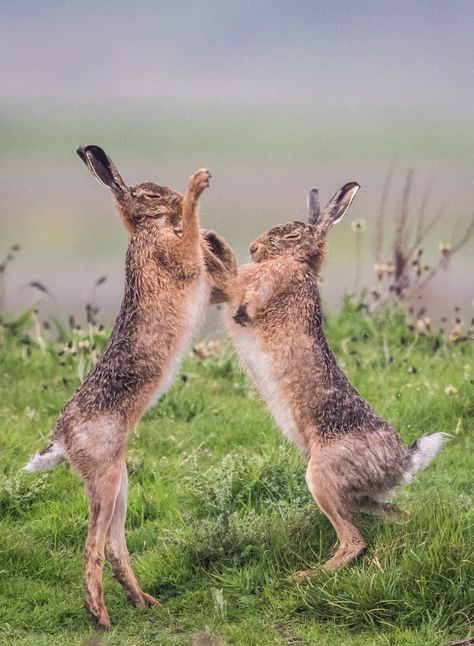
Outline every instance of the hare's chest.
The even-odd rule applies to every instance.
[[[179,368],[192,342],[194,337],[199,331],[203,325],[208,307],[210,295],[210,288],[207,276],[204,272],[199,277],[193,290],[186,301],[184,309],[184,314],[182,318],[183,324],[176,346],[169,349],[169,361],[166,366],[157,388],[154,391],[148,403],[147,408],[152,407],[166,391],[170,387]]]
[[[277,377],[274,362],[271,355],[263,349],[260,340],[251,327],[242,327],[233,322],[230,311],[226,311],[227,327],[237,353],[244,368],[253,381],[260,395],[266,404],[279,427],[287,438],[291,442],[304,454],[307,450],[306,443],[296,424],[291,405]]]

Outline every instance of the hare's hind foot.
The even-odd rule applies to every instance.
[[[212,176],[208,169],[198,169],[190,178],[188,184],[188,189],[191,193],[196,201],[201,194],[209,185],[209,181]]]
[[[329,560],[324,563],[324,569],[331,570],[355,560],[366,548],[366,542],[352,521],[352,511],[347,501],[347,495],[340,490],[339,481],[335,474],[337,470],[332,468],[321,456],[312,454],[308,464],[306,479],[309,490],[316,502],[334,527],[339,541],[339,546]]]
[[[145,606],[149,606],[149,607],[157,605],[160,605],[160,600],[145,592],[141,591],[141,593],[142,603],[140,607]]]
[[[122,584],[125,589],[127,598],[131,604],[137,608],[142,608],[154,606],[160,604],[160,600],[141,590],[140,588],[132,590],[130,589],[126,589],[126,585]]]
[[[367,546],[364,540],[362,538],[361,540],[355,541],[348,544],[341,544],[336,550],[331,558],[330,558],[322,565],[323,569],[331,571],[350,563],[354,561],[365,551]]]
[[[106,631],[111,629],[111,623],[109,615],[107,609],[104,604],[99,605],[95,606],[95,607],[86,600],[86,609],[98,631]]]
[[[109,526],[107,540],[107,554],[111,564],[113,576],[122,586],[130,602],[135,606],[141,608],[160,604],[159,600],[144,592],[139,585],[137,581],[131,566],[129,553],[126,545],[125,532],[125,523],[127,503],[128,480],[125,462],[122,461],[120,468],[121,469],[120,480],[115,503],[113,515]]]

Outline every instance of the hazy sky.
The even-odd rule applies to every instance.
[[[161,1],[107,1],[3,0],[0,7],[1,109],[9,111],[68,108],[79,114],[102,108],[164,110],[194,106],[216,110],[301,111],[312,110],[323,113],[337,110],[349,117],[386,110],[393,112],[428,111],[439,116],[447,113],[466,118],[474,109],[474,3],[470,0],[393,1],[383,0],[291,0]]]
[[[351,216],[372,218],[377,210],[386,170],[397,161],[389,213],[396,213],[407,168],[416,167],[413,210],[428,183],[433,185],[432,210],[445,201],[450,209],[442,223],[447,232],[471,213],[474,191],[472,163],[474,156],[474,0],[202,0],[198,1],[166,0],[0,0],[0,257],[9,244],[20,243],[23,250],[9,275],[7,302],[20,309],[31,302],[31,293],[23,286],[33,279],[46,283],[56,299],[44,299],[44,306],[77,313],[89,296],[87,291],[101,273],[109,276],[101,297],[111,319],[118,306],[122,285],[122,254],[126,241],[106,193],[90,177],[73,151],[82,143],[103,144],[130,183],[151,179],[181,189],[192,169],[207,164],[214,172],[212,188],[203,200],[202,221],[226,235],[244,261],[248,242],[270,225],[302,214],[307,189],[317,183],[325,198],[346,181],[358,180],[363,186]],[[326,298],[339,299],[353,266],[349,228],[333,232]],[[458,266],[455,283],[446,283],[455,302],[472,301],[472,271]],[[370,235],[366,234],[365,280],[371,280]],[[438,239],[430,247],[436,254]]]

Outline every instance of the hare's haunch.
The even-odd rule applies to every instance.
[[[342,187],[321,212],[317,189],[312,189],[308,195],[309,223],[293,222],[274,227],[250,244],[253,263],[241,268],[234,288],[232,300],[225,308],[227,327],[240,359],[283,432],[300,450],[308,461],[306,479],[311,494],[335,527],[340,545],[325,566],[332,568],[352,560],[365,548],[365,542],[352,521],[353,511],[384,511],[388,509],[386,502],[397,485],[409,482],[413,474],[428,464],[440,447],[446,436],[442,433],[427,434],[409,447],[405,446],[394,429],[380,418],[349,382],[339,366],[325,339],[317,278],[325,254],[326,235],[333,224],[343,217],[360,187],[354,181]]]
[[[227,288],[236,269],[235,258],[231,249],[216,233],[201,231],[198,224],[197,211],[198,198],[209,184],[210,172],[202,168],[190,177],[184,197],[169,188],[148,182],[135,186],[126,186],[117,169],[105,152],[97,146],[81,146],[77,152],[95,177],[111,190],[116,207],[129,234],[125,273],[125,291],[120,311],[105,349],[83,383],[61,411],[53,432],[51,443],[45,450],[31,458],[26,468],[32,471],[53,467],[62,459],[67,459],[83,480],[90,507],[89,526],[84,555],[84,583],[86,608],[99,627],[106,628],[111,625],[102,592],[102,575],[105,546],[111,562],[113,574],[123,587],[130,600],[137,606],[151,605],[159,602],[141,590],[131,568],[124,532],[127,494],[127,474],[124,456],[128,432],[146,408],[157,400],[170,384],[193,337],[203,321],[210,301],[217,302],[227,299]]]

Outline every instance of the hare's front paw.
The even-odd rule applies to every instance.
[[[247,323],[252,322],[248,312],[248,308],[247,303],[242,303],[239,307],[233,317],[233,319],[235,322],[243,327],[245,327]]]
[[[211,177],[210,171],[206,169],[200,169],[193,174],[190,178],[188,184],[188,189],[192,194],[196,200],[206,188],[209,187],[209,181]]]

